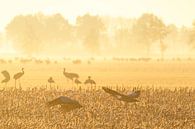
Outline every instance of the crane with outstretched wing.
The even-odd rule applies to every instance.
[[[108,93],[113,96],[119,100],[127,102],[137,102],[139,101],[135,98],[138,98],[140,94],[140,91],[135,91],[127,95],[123,94],[120,93],[116,91],[106,87],[102,87],[103,90],[107,93]]]
[[[60,105],[63,112],[68,112],[75,109],[83,107],[82,106],[78,101],[68,98],[70,97],[61,96],[51,101],[47,102],[47,105],[50,107],[57,105]]]

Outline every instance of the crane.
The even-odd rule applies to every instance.
[[[22,68],[21,72],[15,74],[13,77],[15,80],[15,89],[16,87],[16,81],[19,80],[19,84],[21,87],[20,79],[24,74],[24,68]]]
[[[50,90],[51,88],[51,84],[54,83],[55,83],[55,82],[51,76],[48,80],[48,82],[50,85]]]
[[[62,96],[59,97],[51,101],[47,102],[47,106],[50,107],[57,105],[60,105],[61,106],[61,110],[65,113],[78,108],[81,108],[82,106],[79,102],[68,97]]]
[[[106,87],[102,87],[103,90],[107,93],[108,93],[119,100],[122,101],[129,103],[130,102],[140,102],[135,98],[138,98],[140,95],[140,91],[135,91],[130,93],[132,94],[124,95],[126,94],[122,94],[114,90],[110,89]]]
[[[91,84],[92,87],[93,84],[96,85],[96,82],[90,78],[92,77],[90,76],[88,76],[88,79],[83,83],[86,84]]]
[[[76,73],[72,73],[66,72],[66,69],[64,67],[63,73],[64,75],[67,79],[68,82],[68,78],[69,79],[73,81],[74,79],[79,77],[80,76]]]
[[[75,79],[75,84],[77,84],[77,86],[82,83],[82,82],[78,80],[78,78]]]

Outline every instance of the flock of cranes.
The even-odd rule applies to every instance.
[[[80,76],[76,73],[67,72],[65,68],[63,70],[63,74],[67,79],[67,81],[70,80],[76,84],[77,85],[81,84],[82,82],[78,79],[79,77]],[[16,84],[18,80],[19,82],[19,86],[21,87],[20,79],[24,74],[24,67],[23,69],[22,67],[21,72],[19,72],[15,74],[14,74],[13,78],[15,81],[15,89],[17,85]],[[11,79],[10,75],[8,71],[5,70],[1,72],[4,77],[4,78],[1,82],[1,83],[5,83],[6,86],[7,84],[10,80]],[[90,76],[88,76],[88,79],[83,83],[86,84],[90,84],[92,87],[92,85],[96,85],[96,82],[90,78],[92,77]],[[51,76],[48,80],[48,82],[50,85],[51,88],[51,84],[56,82],[54,80]]]
[[[65,96],[61,96],[51,101],[47,102],[47,106],[50,107],[57,105],[60,105],[61,110],[65,113],[78,108],[82,108],[82,105],[77,101]],[[140,96],[140,90],[136,90],[136,91],[133,90],[130,94],[126,95],[118,92],[114,90],[110,89],[106,87],[102,87],[103,90],[107,93],[114,97],[118,100],[122,101],[126,103],[135,102],[140,102],[136,99]],[[70,80],[73,82],[73,81],[78,85],[82,83],[78,78],[79,78],[79,75],[76,73],[67,72],[65,68],[63,70],[63,74],[67,79],[67,81]],[[24,68],[23,68],[20,70],[22,71],[15,74],[14,74],[13,78],[15,81],[15,89],[16,87],[16,82],[19,81],[19,86],[21,87],[20,79],[24,74]],[[1,72],[3,74],[4,78],[2,81],[3,84],[4,82],[7,86],[7,84],[10,80],[10,75],[8,71],[5,70]],[[85,84],[96,85],[96,82],[90,78],[92,77],[90,76],[88,76],[88,79],[83,83]],[[52,83],[55,83],[54,79],[51,76],[48,80],[49,84],[50,82],[50,88]]]
[[[79,75],[77,73],[67,72],[65,68],[63,70],[63,74],[67,79],[67,81],[72,80],[70,81],[74,82],[77,86],[82,83],[79,79]],[[85,86],[86,84],[90,84],[92,87],[92,85],[96,85],[96,82],[90,78],[92,77],[90,76],[88,76],[88,79],[84,82]],[[56,82],[54,80],[51,76],[48,80],[48,83],[50,83],[50,86],[51,88],[51,84]]]

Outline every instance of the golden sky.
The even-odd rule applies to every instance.
[[[59,12],[65,16],[70,22],[74,23],[76,16],[81,15],[88,13],[102,15],[118,16],[129,17],[139,17],[143,13],[147,12],[156,14],[163,19],[167,23],[173,23],[179,26],[185,25],[186,26],[190,26],[192,22],[195,18],[194,12],[195,12],[194,6],[195,4],[195,0],[0,0],[0,30],[1,32],[6,25],[15,15],[32,13],[41,12],[48,14],[51,14]]]

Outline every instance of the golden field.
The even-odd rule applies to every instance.
[[[1,84],[0,99],[0,128],[5,129],[89,129],[156,129],[182,128],[191,129],[195,128],[195,92],[194,88],[195,80],[195,62],[192,60],[174,60],[159,61],[155,60],[147,61],[135,61],[124,59],[86,59],[81,60],[81,63],[75,63],[74,59],[52,60],[44,59],[40,60],[36,59],[20,59],[16,58],[11,60],[1,60],[1,71],[5,70],[9,71],[11,78],[7,85]],[[116,99],[104,92],[101,88],[103,86],[111,87],[122,93],[127,93],[133,89],[133,87],[139,87],[141,90],[141,96],[138,98],[139,102],[126,104]],[[83,107],[64,114],[59,109],[57,105],[51,108],[46,107],[46,102],[60,96],[67,96],[80,102]],[[95,86],[86,85],[82,84],[78,86],[71,81],[66,79],[63,74],[63,70],[64,66],[68,71],[78,73],[82,82],[89,76],[96,81],[97,85]],[[21,85],[22,89],[14,89],[14,81],[12,78],[15,73],[20,72],[22,67],[24,68],[24,76],[21,77]],[[47,81],[50,76],[56,81],[50,87]],[[4,76],[0,76],[2,80]]]
[[[138,103],[134,103],[124,104],[101,90],[75,90],[71,91],[59,90],[34,89],[28,90],[9,90],[1,91],[0,94],[1,99],[0,100],[1,105],[0,108],[1,109],[0,116],[0,128],[5,129],[75,129],[152,129],[170,129],[174,128],[178,129],[183,128],[188,129],[192,129],[195,127],[194,123],[195,110],[194,112],[195,106],[194,100],[195,91],[194,89],[182,88],[178,88],[174,90],[154,88],[141,88],[141,95]],[[68,96],[79,101],[83,106],[82,108],[74,110],[65,114],[61,113],[58,107],[48,108],[45,103],[50,100],[62,95]],[[133,89],[127,88],[119,88],[118,90],[125,93],[127,91]]]
[[[76,85],[70,81],[67,81],[63,74],[63,68],[66,68],[66,71],[80,74],[79,75],[79,79],[83,82],[90,76],[95,80],[98,86],[124,86],[124,87],[128,86],[132,87],[139,86],[143,87],[147,86],[152,87],[166,87],[170,88],[179,87],[194,87],[195,83],[195,60],[174,60],[159,61],[155,60],[147,61],[133,61],[129,59],[105,59],[98,59],[92,58],[80,60],[82,62],[78,64],[72,63],[78,58],[68,58],[56,60],[48,59],[47,58],[43,59],[24,58],[24,59],[17,58],[15,59],[8,59],[0,62],[0,71],[6,70],[10,73],[11,79],[7,86],[8,87],[14,87],[14,79],[12,79],[14,74],[20,72],[22,67],[24,70],[24,76],[22,76],[21,81],[22,88],[35,87],[46,87],[46,85],[49,85],[47,81],[49,77],[53,77],[55,82],[54,86],[64,89],[71,87],[76,87]],[[4,77],[0,75],[0,79],[3,80]],[[81,87],[86,87],[82,83]],[[1,87],[5,86],[1,83]]]

